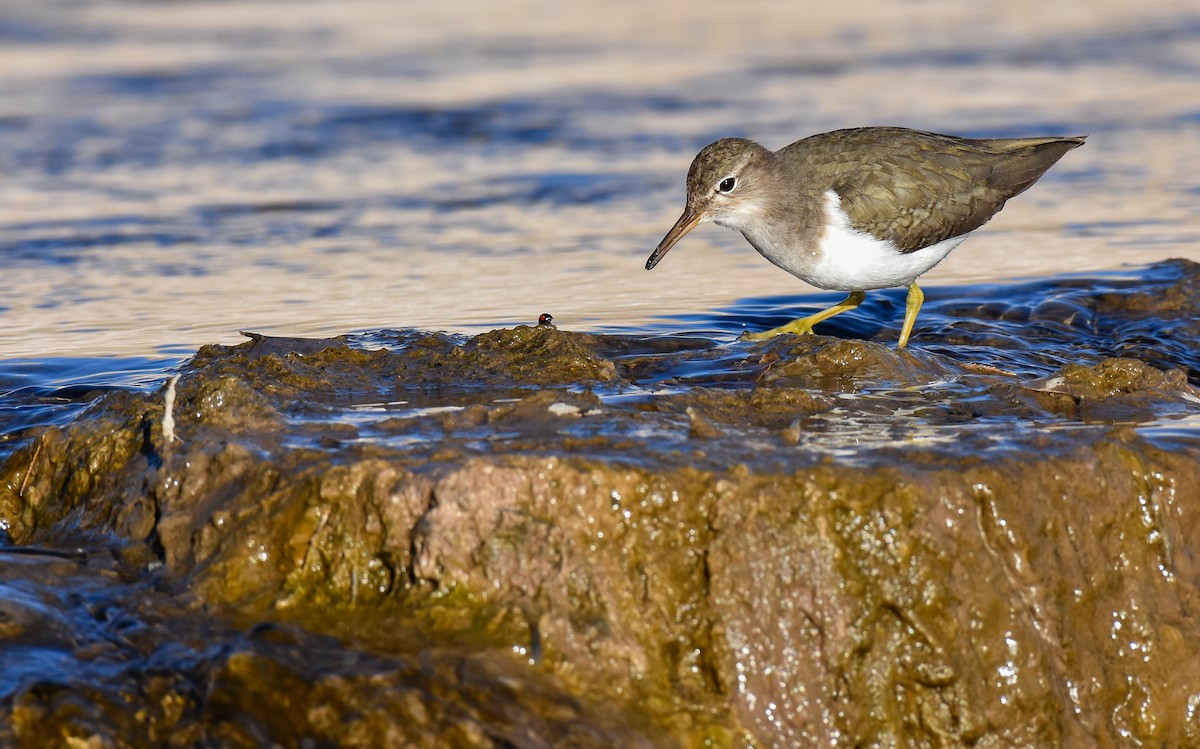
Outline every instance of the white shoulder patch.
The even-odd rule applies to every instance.
[[[846,213],[840,207],[841,197],[831,189],[824,194],[825,231],[818,242],[815,254],[803,275],[794,273],[816,287],[833,290],[859,291],[908,285],[943,260],[967,235],[955,237],[925,248],[907,253],[900,253],[892,241],[880,239],[852,227]]]

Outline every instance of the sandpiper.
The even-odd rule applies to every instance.
[[[744,335],[757,341],[785,333],[811,333],[815,324],[860,305],[868,290],[908,285],[906,312],[898,346],[906,346],[924,297],[915,280],[949,255],[950,251],[1003,208],[1007,200],[1029,188],[1068,151],[1083,144],[1086,136],[1000,139],[968,139],[896,127],[864,127],[813,135],[773,152],[752,141],[738,138],[720,139],[701,150],[688,169],[686,209],[647,260],[648,271],[692,228],[709,221],[737,230],[769,261],[815,287],[850,292],[846,299],[833,307],[764,332]]]

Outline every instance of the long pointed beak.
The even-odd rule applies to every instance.
[[[703,211],[694,213],[686,209],[681,216],[656,248],[648,259],[645,266],[647,270],[653,269],[661,259],[680,239],[701,222],[704,215]]]

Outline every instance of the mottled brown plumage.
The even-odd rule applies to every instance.
[[[856,228],[896,244],[898,251],[909,252],[976,230],[1002,209],[1006,201],[1027,189],[1068,151],[1083,144],[1084,137],[1050,137],[1007,139],[967,139],[891,127],[841,130],[813,136],[783,148],[776,155],[785,170],[806,175],[810,190],[832,189],[842,197],[842,207]]]
[[[986,223],[1014,196],[1026,190],[1068,151],[1083,144],[1085,137],[1051,137],[1004,139],[966,139],[895,127],[876,127],[840,130],[812,136],[773,152],[745,139],[722,139],[699,152],[688,173],[686,210],[648,260],[646,268],[651,269],[681,237],[705,220],[738,229],[765,258],[814,286],[852,292],[842,305],[754,337],[790,332],[810,332],[813,324],[859,304],[865,290],[901,285],[910,287],[909,307],[901,337],[904,346],[922,299],[915,279],[942,260],[964,236]]]

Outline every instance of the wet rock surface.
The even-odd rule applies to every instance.
[[[1164,265],[1140,288],[1069,287],[1012,320],[964,305],[961,325],[922,334],[937,343],[899,351],[889,343],[821,335],[719,344],[707,338],[577,334],[547,325],[496,330],[467,340],[409,330],[319,341],[254,337],[238,347],[205,346],[178,373],[170,436],[163,431],[166,391],[102,393],[67,427],[31,427],[12,437],[1,472],[0,658],[6,664],[0,742],[27,747],[97,740],[99,746],[415,745],[422,746],[1200,745],[1200,590],[1200,432],[1199,266],[1181,261]]]

